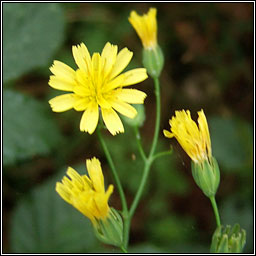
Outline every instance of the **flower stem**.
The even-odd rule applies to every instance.
[[[127,204],[123,189],[118,175],[116,169],[109,151],[105,142],[103,138],[101,133],[100,128],[97,128],[97,131],[98,137],[100,141],[102,147],[107,159],[110,166],[111,171],[118,189],[120,196],[122,205],[122,209],[124,213],[127,213],[128,211]]]
[[[138,127],[134,127],[135,135],[137,143],[138,148],[142,158],[145,163],[147,159],[147,158],[144,151],[142,146],[141,143],[141,137],[139,132]]]
[[[123,247],[125,246],[121,246],[120,248],[124,253],[128,253],[128,251]]]
[[[139,188],[132,203],[131,207],[129,211],[129,216],[131,219],[136,209],[143,192],[148,176],[152,162],[153,162],[153,157],[156,147],[158,139],[159,132],[160,126],[160,114],[161,110],[160,93],[160,87],[158,78],[154,78],[155,91],[156,101],[156,118],[154,135],[153,140],[151,147],[150,152],[148,157],[144,159],[145,164],[144,167],[143,174]]]
[[[171,148],[170,150],[161,152],[158,153],[153,156],[153,161],[160,157],[168,155],[170,155],[174,152],[173,151]]]
[[[218,227],[221,225],[220,218],[219,214],[218,209],[215,198],[216,197],[213,196],[209,197],[213,208],[216,220],[217,226]]]

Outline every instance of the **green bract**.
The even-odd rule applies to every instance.
[[[246,231],[243,229],[241,229],[239,224],[235,224],[232,228],[230,225],[226,225],[226,227],[222,226],[219,226],[214,233],[212,238],[212,242],[210,252],[213,253],[241,253],[246,243]]]
[[[206,160],[201,163],[197,163],[193,161],[191,162],[192,172],[193,177],[196,183],[207,197],[210,197],[215,196],[217,190],[219,185],[220,179],[220,174],[218,164],[215,158],[211,157],[210,161]]]
[[[160,47],[158,45],[154,48],[149,49],[147,48],[145,49],[144,47],[143,52],[143,64],[146,69],[147,69],[147,73],[153,78],[158,78],[160,75],[163,68],[164,62],[164,56],[162,51]]]
[[[121,217],[117,211],[113,208],[110,208],[109,215],[106,219],[107,220],[98,220],[97,225],[94,227],[94,231],[97,238],[104,243],[117,246],[117,247],[121,247],[123,242],[123,222]]]

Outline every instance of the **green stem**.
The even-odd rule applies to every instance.
[[[217,226],[218,227],[221,225],[220,218],[219,214],[218,209],[215,198],[216,197],[213,196],[209,197],[213,208],[216,220]]]
[[[142,158],[145,163],[147,159],[147,158],[143,149],[141,142],[141,137],[139,132],[138,127],[134,127],[135,135],[137,143],[138,148]]]
[[[153,161],[154,161],[158,158],[166,155],[171,155],[173,151],[171,150],[166,151],[160,152],[154,155],[153,157]]]
[[[156,117],[155,128],[153,140],[151,147],[151,148],[148,159],[150,159],[153,155],[155,151],[158,139],[159,132],[160,128],[160,122],[161,108],[160,91],[160,87],[158,78],[154,78],[155,91],[156,101]]]
[[[128,251],[123,247],[125,246],[121,246],[120,248],[124,253],[128,253]]]
[[[153,161],[153,157],[156,147],[158,139],[159,132],[160,126],[160,113],[161,109],[160,94],[160,87],[158,78],[154,78],[155,91],[156,101],[156,118],[154,135],[153,140],[148,158],[144,159],[145,163],[144,167],[143,174],[139,188],[132,203],[131,207],[129,211],[129,216],[131,219],[136,209],[143,192],[147,179],[150,169],[151,165]]]
[[[122,205],[122,209],[124,213],[127,213],[128,211],[127,203],[126,200],[122,186],[118,175],[116,169],[109,151],[105,142],[103,138],[101,133],[100,128],[97,128],[97,132],[98,136],[99,139],[104,152],[108,161],[111,170],[120,195]]]

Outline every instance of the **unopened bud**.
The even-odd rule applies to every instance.
[[[213,235],[212,240],[210,251],[212,253],[242,253],[244,247],[246,243],[246,231],[243,229],[241,229],[239,224],[235,224],[231,229],[231,225],[226,225],[226,227],[222,226],[219,226],[215,231]]]

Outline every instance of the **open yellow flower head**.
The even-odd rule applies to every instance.
[[[95,157],[90,160],[87,158],[86,163],[87,169],[89,176],[85,175],[81,175],[76,172],[73,168],[69,167],[67,171],[67,175],[71,178],[69,179],[65,175],[61,182],[56,182],[56,190],[61,197],[67,202],[73,206],[92,221],[93,225],[97,225],[97,220],[101,220],[105,221],[109,214],[110,209],[108,203],[109,198],[113,191],[113,185],[110,185],[106,192],[104,186],[104,178],[102,172],[100,161]]]
[[[132,25],[136,31],[142,42],[144,48],[149,49],[154,49],[157,45],[157,25],[156,16],[157,12],[156,8],[150,8],[147,14],[145,14],[142,16],[138,15],[135,11],[132,11],[129,18],[129,21]]]
[[[190,112],[188,109],[186,112],[183,110],[181,111],[175,111],[175,115],[169,121],[171,128],[171,132],[164,130],[164,135],[168,138],[175,137],[179,143],[192,160],[196,163],[201,163],[205,160],[212,160],[211,144],[208,126],[206,118],[204,114],[203,110],[198,112],[198,126],[191,118]]]
[[[72,48],[74,59],[79,69],[74,70],[62,62],[55,60],[49,70],[54,74],[50,76],[49,85],[55,89],[70,92],[53,98],[49,102],[54,112],[62,112],[73,108],[77,111],[84,111],[80,123],[80,130],[92,134],[95,130],[97,126],[100,112],[107,128],[113,136],[124,131],[124,127],[116,111],[130,118],[134,118],[137,113],[136,109],[129,104],[143,104],[146,96],[144,92],[134,89],[123,88],[143,81],[148,77],[145,68],[137,68],[120,74],[128,65],[132,57],[133,53],[126,48],[122,49],[119,53],[116,45],[112,45],[108,41],[101,53],[94,53],[91,58],[86,46],[82,43]]]

